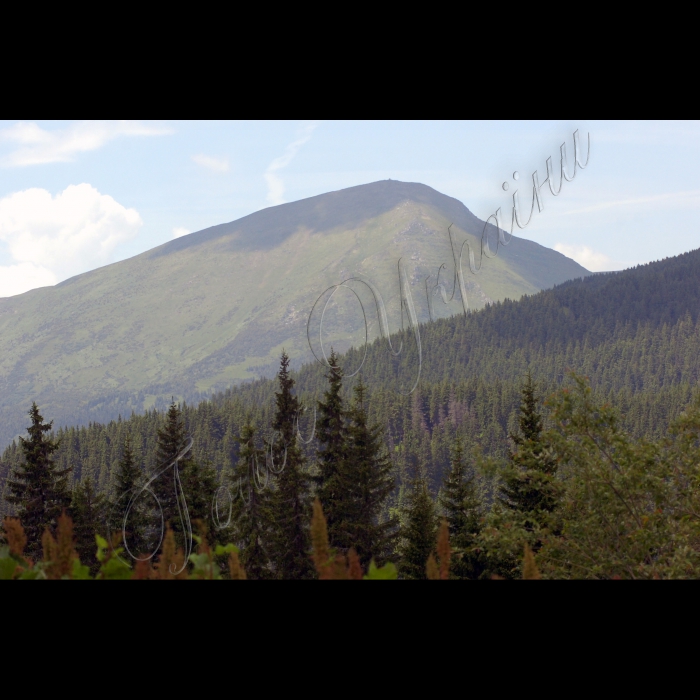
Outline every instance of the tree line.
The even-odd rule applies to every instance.
[[[638,469],[637,459],[649,459],[647,466],[666,485],[681,477],[668,455],[692,448],[680,427],[692,415],[700,367],[696,349],[700,339],[696,281],[700,273],[700,253],[696,252],[614,275],[594,276],[520,301],[496,304],[478,313],[436,321],[421,327],[424,353],[420,387],[408,397],[396,393],[397,381],[418,371],[418,357],[407,333],[394,338],[395,348],[404,340],[405,352],[393,358],[378,340],[369,347],[361,381],[343,378],[340,366],[356,368],[363,352],[351,349],[341,358],[334,356],[338,377],[316,365],[286,373],[291,408],[282,422],[278,402],[282,375],[233,388],[195,406],[173,402],[167,412],[151,411],[102,424],[53,431],[34,406],[28,438],[10,446],[0,458],[0,515],[18,515],[17,475],[31,459],[50,459],[55,480],[38,484],[28,506],[48,498],[52,529],[63,508],[73,514],[76,538],[85,530],[85,558],[94,546],[89,513],[107,511],[158,470],[187,435],[194,437],[194,448],[178,465],[181,489],[190,493],[190,521],[203,520],[212,548],[233,542],[233,530],[216,528],[228,519],[227,488],[234,495],[230,523],[247,522],[247,535],[237,534],[237,543],[253,542],[262,554],[247,560],[253,578],[275,577],[286,566],[281,557],[307,562],[313,494],[322,494],[330,545],[345,557],[351,546],[370,553],[379,563],[393,560],[407,575],[407,542],[424,542],[415,558],[416,576],[428,547],[434,547],[438,519],[449,515],[446,502],[457,463],[462,464],[461,484],[470,484],[470,510],[460,517],[472,530],[450,530],[453,574],[464,563],[471,576],[516,576],[521,573],[525,544],[546,575],[564,575],[548,559],[554,540],[574,531],[552,514],[570,524],[581,516],[574,504],[585,503],[589,488],[570,501],[577,468],[622,493],[620,463],[608,459],[613,477],[605,476],[602,464],[593,465],[594,447],[608,441],[629,453],[625,468]],[[527,468],[512,457],[523,452],[523,376],[553,403],[541,413],[540,455],[549,454],[557,470],[536,479],[550,485],[556,506],[537,519],[506,506],[515,502],[504,486],[509,467]],[[177,510],[178,490],[158,481],[132,513],[131,547],[145,547],[160,532],[154,498],[161,500],[176,543],[182,547],[186,533]],[[383,464],[383,484],[365,506],[348,464]],[[561,407],[606,417],[606,426],[591,418],[587,434],[567,433],[575,422]],[[631,499],[645,505],[633,521],[647,525],[658,520],[646,494]],[[586,374],[589,380],[564,392],[570,366]],[[28,539],[38,544],[30,554],[38,557],[42,527],[28,523]],[[308,545],[289,550],[278,545],[287,536],[300,543],[304,532]],[[652,488],[640,475],[625,481],[625,488]],[[293,521],[280,517],[281,502],[294,504]],[[681,498],[664,509],[663,528],[672,523],[665,515],[679,511]],[[313,427],[312,405],[318,414],[316,439],[305,442]],[[213,517],[209,504],[216,494],[222,517]],[[279,534],[284,522],[296,522],[297,530]],[[382,546],[361,544],[377,536]],[[363,512],[363,527],[352,523]],[[596,529],[580,527],[581,536]],[[255,486],[267,478],[266,490]],[[373,512],[371,529],[366,513]]]
[[[178,513],[178,481],[153,480],[152,496],[160,505],[132,499],[132,514],[124,521],[124,505],[146,480],[126,439],[113,497],[96,492],[89,476],[70,492],[67,472],[52,460],[58,446],[34,404],[28,436],[19,443],[25,459],[7,483],[18,520],[6,518],[4,530],[8,544],[0,554],[0,572],[11,569],[14,578],[62,570],[64,577],[107,577],[105,565],[123,573],[114,577],[167,578],[327,579],[332,578],[475,579],[540,578],[661,578],[696,577],[700,566],[700,398],[696,398],[660,439],[636,438],[623,428],[616,410],[596,396],[585,379],[572,374],[569,383],[544,402],[530,373],[520,387],[518,420],[505,458],[467,449],[457,437],[437,498],[431,493],[425,468],[418,469],[394,507],[387,507],[397,490],[380,426],[368,420],[365,385],[357,382],[350,403],[342,399],[343,371],[336,354],[330,354],[326,390],[317,404],[317,449],[311,465],[300,447],[298,424],[300,408],[286,354],[282,354],[274,412],[275,439],[263,447],[255,441],[255,428],[247,422],[238,438],[240,449],[238,461],[218,479],[211,466],[200,465],[188,453],[181,458],[181,485],[192,521],[197,524],[198,553],[185,555],[187,534]],[[167,531],[154,568],[143,556],[133,569],[117,562],[118,540],[108,547],[109,528],[125,527],[125,541],[131,552],[146,550],[162,515]],[[173,403],[158,436],[159,468],[184,448],[185,432],[179,407]],[[223,487],[232,495],[229,519],[213,513],[212,504]],[[74,546],[75,557],[60,566],[53,561]]]

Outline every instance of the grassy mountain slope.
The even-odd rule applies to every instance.
[[[0,300],[0,446],[22,431],[29,403],[34,399],[61,425],[99,420],[146,409],[172,395],[196,400],[200,395],[274,370],[283,345],[298,364],[309,356],[306,340],[306,320],[315,299],[326,288],[358,273],[377,285],[386,302],[392,330],[399,316],[397,260],[404,259],[420,321],[428,320],[425,279],[446,262],[445,281],[451,288],[453,267],[447,228],[452,222],[456,246],[467,240],[476,245],[484,225],[460,202],[423,185],[388,181],[361,186],[263,210],[234,222],[185,236],[131,259],[72,278],[59,285]],[[466,275],[470,309],[479,309],[491,301],[520,297],[589,272],[566,257],[529,241],[515,239],[493,259],[485,259],[481,276]],[[357,313],[348,294],[339,303],[327,327],[341,350],[357,339]],[[438,303],[439,314],[448,315],[461,309],[458,295],[449,308]]]

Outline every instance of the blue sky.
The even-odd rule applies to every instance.
[[[508,214],[516,170],[521,176],[517,184],[529,210],[532,172],[545,179],[547,156],[558,168],[560,143],[566,142],[570,162],[573,156],[572,132],[591,133],[591,164],[565,185],[556,200],[544,187],[544,209],[520,235],[567,254],[593,270],[618,269],[700,248],[695,222],[700,203],[700,122],[601,121],[581,120],[527,121],[138,121],[24,121],[0,120],[0,297],[21,293],[138,254],[183,234],[233,220],[274,204],[387,178],[424,183],[460,200],[483,219],[500,207]],[[511,183],[509,193],[502,189],[503,181]]]

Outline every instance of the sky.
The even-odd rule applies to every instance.
[[[530,225],[513,233],[558,250],[593,271],[616,270],[672,256],[700,247],[695,221],[700,206],[700,121],[617,121],[589,120],[515,121],[180,121],[166,120],[62,121],[0,120],[0,297],[14,296],[141,253],[183,235],[240,218],[267,207],[386,178],[424,183],[463,202],[474,213],[484,220],[501,207],[503,227],[509,229],[513,194],[517,191],[525,220],[530,209],[533,173],[539,173],[543,211],[535,207]],[[587,139],[590,134],[590,160],[571,182],[565,181],[557,198],[544,186],[550,156],[558,187],[561,144],[565,143],[571,175],[576,129],[584,152],[579,159],[585,164]]]

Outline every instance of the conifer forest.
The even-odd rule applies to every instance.
[[[697,578],[700,571],[700,322],[700,250],[622,272],[582,278],[530,296],[420,325],[421,355],[409,329],[391,340],[404,351],[393,356],[381,338],[372,343],[359,373],[363,350],[356,348],[293,372],[283,350],[276,377],[243,384],[192,405],[173,399],[170,407],[85,426],[56,428],[38,405],[27,406],[27,432],[4,451],[0,461],[1,516],[0,579],[199,579],[246,580],[381,579],[642,579]],[[400,377],[421,375],[412,393],[396,390]]]

